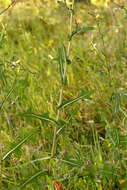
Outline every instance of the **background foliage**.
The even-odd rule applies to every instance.
[[[72,26],[73,30],[70,53],[66,56],[67,66],[67,77],[65,82],[69,85],[64,85],[63,101],[61,107],[60,119],[56,123],[56,115],[58,107],[59,91],[61,88],[61,80],[59,70],[60,65],[63,60],[68,43],[69,19],[70,12],[58,3],[54,1],[42,0],[31,0],[27,1],[20,1],[6,12],[0,16],[0,113],[0,152],[1,164],[0,187],[4,190],[22,189],[31,190],[35,189],[60,190],[64,189],[73,190],[91,189],[103,190],[127,190],[127,174],[126,170],[127,166],[126,158],[127,140],[127,102],[127,90],[126,71],[127,65],[126,56],[127,42],[126,38],[127,16],[127,4],[125,0],[108,2],[108,6],[104,2],[103,7],[92,5],[83,1],[75,3],[74,18]],[[55,156],[51,154],[54,130],[57,125]],[[1,10],[9,5],[10,1],[1,1]],[[89,91],[91,96],[86,96]],[[81,98],[85,93],[85,99]],[[74,104],[71,103],[76,100]]]

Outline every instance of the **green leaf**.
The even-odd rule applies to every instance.
[[[65,107],[74,103],[82,99],[91,99],[90,96],[96,91],[93,90],[91,91],[81,93],[81,95],[77,97],[66,101],[59,105],[58,106],[57,108],[59,109]]]
[[[67,122],[63,120],[58,120],[57,123],[60,124],[58,125],[62,127],[67,124]]]
[[[61,48],[59,48],[58,55],[59,70],[62,83],[63,84],[67,83],[66,82],[65,71],[65,64],[68,64],[68,60],[69,60],[67,57],[67,53],[66,48],[63,43]]]
[[[4,160],[8,157],[14,152],[24,143],[33,135],[33,133],[31,134],[26,137],[20,142],[12,149],[3,156],[2,160]]]
[[[61,1],[57,1],[57,2],[60,6],[65,8],[70,11],[74,11],[72,9],[68,7],[66,3]]]
[[[5,103],[9,98],[10,96],[13,92],[15,88],[16,80],[15,80],[12,87],[9,91],[8,93],[0,105],[0,109],[1,111]]]
[[[47,174],[48,170],[46,169],[43,170],[36,173],[24,182],[20,187],[21,188],[23,188],[28,184],[41,175],[46,172]]]
[[[6,86],[7,84],[7,76],[5,74],[5,70],[4,63],[2,64],[0,64],[0,79],[2,83],[2,86]]]
[[[82,161],[81,160],[69,159],[62,159],[61,161],[67,164],[74,166],[78,166],[78,167],[82,165]]]
[[[71,8],[67,6],[66,2],[58,1],[57,2],[60,6],[65,8],[70,11],[74,14],[74,10]]]
[[[48,160],[49,160],[53,157],[50,156],[45,157],[39,158],[38,158],[34,160],[29,161],[22,164],[18,164],[18,165],[12,167],[12,168],[16,168],[21,167],[21,168],[30,164],[34,164],[34,163],[43,161]]]
[[[81,28],[77,28],[76,30],[72,31],[72,32],[69,37],[69,40],[71,40],[74,35],[84,33],[88,31],[95,30],[95,27],[83,27]]]
[[[0,48],[2,48],[5,43],[5,42],[6,38],[5,40],[6,35],[6,31],[5,28],[3,28],[1,33],[0,34]]]
[[[55,123],[58,125],[58,122],[54,119],[51,118],[46,114],[41,115],[32,113],[21,113],[23,114],[18,114],[19,116],[24,117],[30,117],[38,119],[42,121],[54,122]]]
[[[68,8],[66,3],[61,1],[57,1],[57,3],[61,6],[65,8]]]

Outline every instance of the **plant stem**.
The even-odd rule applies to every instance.
[[[72,0],[71,10],[70,11],[69,26],[69,34],[70,36],[72,32],[73,18],[74,14],[73,12],[74,8],[74,4],[75,0]],[[52,146],[51,155],[53,156],[55,155],[56,143],[56,142],[57,126],[55,125],[54,129],[53,142]],[[58,104],[59,106],[62,102],[63,98],[64,85],[64,83],[61,87],[59,94],[59,99]],[[63,76],[63,81],[67,80],[66,79],[67,69],[67,62],[65,61],[64,71]],[[69,57],[71,45],[71,40],[68,41],[67,50],[67,57]],[[56,120],[58,121],[60,117],[60,113],[61,111],[59,108],[57,111]]]

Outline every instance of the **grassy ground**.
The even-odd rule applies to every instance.
[[[65,50],[68,46],[68,37],[70,13],[67,9],[47,1],[43,4],[37,1],[25,3],[19,3],[5,14],[1,16],[0,33],[0,121],[0,148],[1,166],[0,189],[5,190],[17,190],[21,189],[32,190],[65,190],[127,190],[127,80],[127,34],[126,30],[127,24],[127,3],[123,0],[118,5],[112,3],[109,8],[99,8],[81,3],[75,4],[75,13],[72,26],[72,31],[76,31],[76,27],[92,27],[96,28],[73,36],[68,57],[71,63],[67,65],[67,75],[66,84],[62,85],[59,70],[59,63],[61,58],[64,65],[62,50],[65,55]],[[57,107],[59,99],[59,92],[61,88],[63,92],[62,102],[65,103],[59,112]],[[80,100],[72,104],[71,100],[79,96]],[[54,140],[54,131],[56,131],[56,136]],[[80,97],[83,94],[85,98]],[[68,107],[66,101],[69,101]]]

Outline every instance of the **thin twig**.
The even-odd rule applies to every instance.
[[[13,0],[8,6],[8,7],[1,11],[0,14],[1,15],[8,11],[9,9],[15,6],[15,4],[20,0]]]

